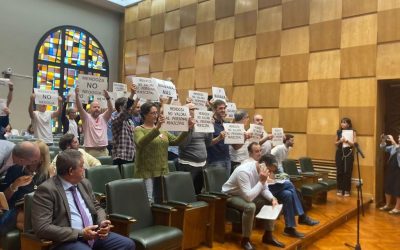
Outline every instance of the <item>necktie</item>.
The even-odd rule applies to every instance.
[[[78,198],[76,189],[78,188],[75,186],[71,186],[69,189],[71,192],[73,196],[74,201],[78,209],[82,219],[83,223],[83,227],[85,228],[89,226],[90,226],[90,222],[88,217]],[[90,246],[93,246],[94,240],[89,240],[88,242]]]

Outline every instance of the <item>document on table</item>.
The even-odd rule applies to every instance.
[[[280,212],[282,209],[283,204],[279,204],[274,207],[273,207],[269,205],[264,205],[260,211],[256,216],[256,218],[261,219],[271,220],[275,220],[278,216]]]

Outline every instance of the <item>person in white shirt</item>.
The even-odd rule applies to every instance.
[[[37,109],[35,112],[33,106],[35,102],[35,96],[34,92],[31,96],[29,107],[28,111],[32,122],[35,137],[44,141],[49,146],[53,145],[53,141],[52,126],[51,120],[59,116],[61,112],[62,98],[58,96],[58,107],[56,111],[47,111],[47,105],[37,105]]]
[[[277,164],[276,160],[271,154],[267,154],[260,157],[259,161],[251,161],[243,164],[236,168],[226,183],[222,186],[222,192],[232,195],[232,197],[228,199],[228,206],[243,211],[242,218],[242,231],[243,237],[241,243],[242,249],[250,250],[255,249],[250,241],[254,218],[256,211],[259,211],[263,205],[272,203],[272,207],[278,204],[277,200],[268,189],[267,179],[269,174],[268,171],[261,168],[262,163],[268,166]],[[284,244],[278,241],[273,237],[272,232],[274,229],[274,221],[270,220],[265,220],[265,231],[261,241],[266,244],[270,244],[279,247],[284,247]]]
[[[249,140],[251,133],[252,132],[244,132],[245,136],[245,139],[244,144],[235,144],[229,145],[229,151],[231,163],[231,172],[245,160],[249,157],[247,149],[247,147],[251,141]],[[233,123],[243,124],[245,127],[248,126],[249,118],[247,111],[243,110],[237,110],[234,115],[234,118]]]
[[[272,138],[273,138],[272,134],[270,135],[264,130],[263,136],[260,140],[259,143],[261,146],[261,154],[263,155],[269,153],[271,153],[272,147],[273,149]],[[253,117],[253,124],[264,126],[263,121],[264,121],[263,116],[259,114],[255,114]]]
[[[284,172],[282,164],[283,160],[287,159],[288,157],[289,151],[292,146],[293,148],[294,142],[294,136],[291,134],[285,134],[285,137],[283,141],[283,144],[279,145],[278,145],[271,150],[271,154],[275,156],[278,163],[278,171],[279,173],[283,173]]]

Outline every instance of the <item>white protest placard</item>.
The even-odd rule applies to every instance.
[[[272,128],[272,137],[273,135],[272,142],[273,146],[277,146],[278,145],[283,144],[284,134],[283,128]]]
[[[123,83],[113,82],[113,92],[127,92],[127,85]]]
[[[279,204],[275,206],[274,207],[269,205],[264,205],[260,211],[256,216],[256,218],[260,219],[271,220],[276,220],[278,216],[281,211],[283,206],[282,204]]]
[[[245,140],[244,133],[245,132],[244,128],[244,124],[234,123],[224,123],[223,125],[226,133],[224,143],[227,144],[244,144]]]
[[[226,100],[226,96],[224,88],[214,87],[212,87],[212,91],[213,99],[215,100],[219,99]]]
[[[85,94],[90,96],[93,95],[103,95],[103,91],[108,89],[108,81],[107,77],[96,76],[92,75],[79,74],[78,77],[78,85],[82,94]]]
[[[189,110],[188,107],[184,106],[179,106],[169,105],[165,104],[164,106],[163,104],[163,112],[165,119],[165,123],[163,123],[161,128],[168,131],[188,131]]]
[[[214,131],[213,116],[213,112],[209,111],[201,110],[194,110],[194,117],[196,124],[195,122],[194,128],[194,132],[200,132],[209,133],[213,133]]]
[[[342,130],[342,137],[343,137],[348,141],[352,143],[353,143],[354,139],[354,134],[353,130]],[[344,141],[342,147],[350,147],[350,144],[345,142]]]
[[[165,97],[172,97],[173,99],[177,99],[177,94],[175,85],[170,81],[166,81],[155,78],[152,78],[152,79],[154,83],[157,88],[159,95]]]
[[[7,100],[5,99],[0,99],[0,116],[6,116],[7,114],[3,111],[7,106]]]
[[[264,134],[264,127],[261,125],[254,124],[250,124],[250,127],[249,132],[253,133],[252,134],[251,141],[258,142],[263,138]]]
[[[10,79],[6,78],[0,78],[0,86],[8,86],[10,83]]]
[[[231,102],[227,102],[226,105],[227,103],[226,112],[226,118],[229,119],[233,119],[234,117],[235,112],[237,111],[236,104]]]
[[[34,88],[35,98],[35,104],[40,105],[47,105],[58,106],[58,91],[56,90],[46,90]]]
[[[133,77],[133,82],[136,86],[136,93],[139,98],[157,102],[158,100],[159,102],[159,94],[157,88],[157,87],[153,82],[151,78],[135,77]]]
[[[208,93],[204,92],[189,90],[189,98],[191,98],[193,104],[200,110],[205,110],[207,109]]]
[[[69,102],[71,103],[75,103],[76,101],[76,99],[75,88],[70,88],[69,90],[69,94],[67,95],[71,95],[69,97]],[[85,94],[81,93],[79,93],[79,100],[80,100],[82,104],[88,104],[89,96]]]
[[[101,96],[99,95],[94,95],[93,98],[94,101],[98,101],[100,105],[101,108],[103,109],[108,108],[107,102],[106,98],[102,95]],[[115,97],[113,92],[109,92],[110,100],[113,105],[113,99],[115,103]]]

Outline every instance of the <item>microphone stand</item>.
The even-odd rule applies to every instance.
[[[359,160],[359,154],[360,154],[362,158],[366,158],[359,147],[358,143],[355,143],[356,155],[357,162],[358,178],[358,183],[356,184],[357,190],[357,241],[355,246],[352,245],[348,243],[345,243],[345,245],[352,248],[356,250],[361,250],[360,239],[360,211],[362,211],[362,215],[364,216],[363,198],[362,195],[362,187],[361,174]]]

